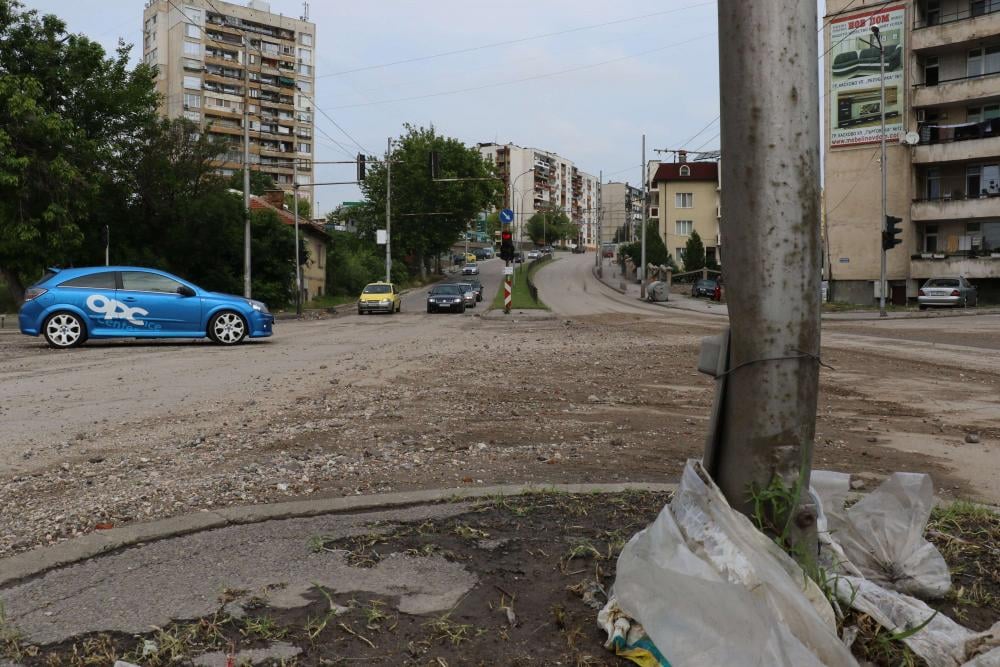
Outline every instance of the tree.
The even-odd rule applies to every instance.
[[[311,205],[308,199],[300,197],[298,200],[298,212],[301,219],[307,220],[311,220]],[[292,208],[294,194],[290,192],[286,192],[284,198],[285,205],[289,211],[295,211]]]
[[[525,230],[535,244],[550,244],[567,239],[575,239],[579,229],[568,217],[564,212],[556,209],[551,209],[537,212],[530,217]]]
[[[649,220],[646,225],[646,261],[657,266],[665,265],[671,268],[675,273],[678,269],[677,264],[668,251],[660,235],[656,221]],[[619,253],[621,258],[630,257],[637,267],[641,262],[642,253],[640,240],[630,244],[622,246]]]
[[[411,257],[421,275],[426,275],[428,259],[449,249],[480,211],[500,205],[503,188],[502,183],[494,178],[493,166],[486,162],[475,148],[467,147],[458,140],[438,135],[433,127],[426,128],[405,124],[405,132],[395,143],[391,154],[392,166],[392,252],[395,260]],[[383,162],[373,164],[361,186],[366,199],[365,207],[368,219],[384,229],[385,217],[386,170]],[[429,171],[429,157],[432,150],[439,154],[440,178],[470,178],[483,180],[448,182],[433,182]]]
[[[499,216],[499,212],[493,211],[486,216],[486,231],[487,237],[491,242],[495,237],[496,232],[500,231],[501,223]]]
[[[250,194],[258,196],[264,195],[264,191],[278,189],[271,175],[251,169],[250,174]],[[227,182],[229,188],[243,192],[244,172],[240,169],[231,175]]]
[[[145,128],[156,120],[155,70],[145,64],[128,71],[129,46],[120,44],[115,55],[107,57],[102,47],[83,36],[67,34],[64,23],[52,15],[41,16],[35,11],[23,11],[20,2],[0,0],[0,272],[16,302],[21,303],[25,282],[39,275],[45,266],[71,262],[88,239],[100,238],[100,210],[108,205],[103,194],[109,189],[119,191],[136,155]]]
[[[706,255],[704,246],[699,234],[693,229],[686,244],[684,258],[684,268],[685,272],[696,271],[702,270],[706,265]]]

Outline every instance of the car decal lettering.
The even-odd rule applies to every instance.
[[[89,309],[94,312],[100,314],[104,314],[104,321],[117,320],[124,320],[136,326],[145,326],[145,321],[137,318],[137,316],[148,316],[148,311],[142,308],[132,308],[117,300],[97,294],[88,297],[86,302]]]

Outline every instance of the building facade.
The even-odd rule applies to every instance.
[[[520,242],[527,239],[526,230],[527,221],[538,211],[555,210],[563,212],[579,227],[578,238],[569,242],[581,243],[587,247],[596,247],[599,188],[597,178],[579,169],[570,161],[554,153],[538,149],[522,147],[512,144],[480,143],[478,147],[483,158],[495,165],[497,174],[504,182],[504,206],[515,211],[515,239]]]
[[[292,190],[293,160],[299,160],[299,183],[313,183],[312,161],[314,152],[314,56],[316,44],[316,26],[308,21],[270,13],[268,3],[253,0],[247,6],[216,0],[149,0],[144,11],[143,61],[158,68],[157,89],[162,97],[162,112],[169,118],[185,117],[200,124],[205,131],[228,141],[228,152],[219,158],[218,171],[227,176],[243,168],[243,123],[250,123],[250,169],[270,175],[281,189]],[[311,188],[301,188],[300,195],[313,201]]]
[[[881,118],[878,50],[869,46],[872,25],[879,26],[886,59],[885,84],[887,214],[902,218],[902,244],[887,252],[888,299],[901,304],[914,297],[927,278],[964,276],[979,287],[981,297],[996,299],[1000,294],[1000,3],[995,0],[907,0],[885,3],[828,0],[824,50],[829,52],[824,72],[826,99],[825,208],[828,272],[834,299],[867,304],[878,298],[882,228],[879,147]]]
[[[631,186],[627,183],[615,182],[610,182],[601,185],[601,205],[600,235],[602,244],[629,242],[634,239],[642,219],[642,189]]]
[[[330,238],[325,229],[324,221],[316,221],[300,217],[299,222],[300,239],[305,246],[306,252],[301,269],[302,281],[302,300],[305,302],[324,295],[326,284],[326,269],[327,247]],[[250,195],[250,211],[263,210],[273,210],[282,223],[293,228],[295,224],[294,212],[289,211],[285,201],[285,190],[266,190],[262,196]]]
[[[697,231],[704,245],[707,261],[722,264],[720,222],[720,197],[719,164],[715,162],[688,162],[685,155],[681,152],[676,163],[660,162],[652,179],[650,194],[649,216],[656,224],[668,251],[679,265],[683,265],[685,247],[693,231]]]

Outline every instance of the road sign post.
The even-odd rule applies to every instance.
[[[514,266],[504,266],[504,313],[509,314],[511,309],[512,299],[512,279],[514,271]]]

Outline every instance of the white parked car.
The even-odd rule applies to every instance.
[[[541,252],[538,250],[530,250],[527,254],[527,259],[532,260],[541,258]]]

